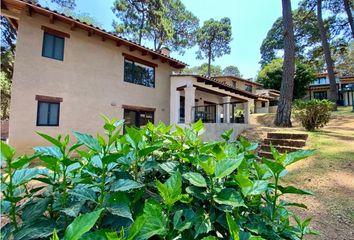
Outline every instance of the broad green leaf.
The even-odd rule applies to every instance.
[[[207,186],[205,178],[199,173],[192,172],[188,172],[183,174],[183,177],[189,181],[192,185],[199,187],[205,187]]]
[[[193,186],[189,186],[186,188],[186,192],[196,198],[198,198],[198,199],[203,201],[207,199],[207,195],[208,195],[205,188],[200,188]]]
[[[28,157],[25,155],[22,156],[13,161],[11,164],[14,169],[18,169],[23,167],[29,163],[31,161],[37,157],[36,155],[29,157]]]
[[[27,223],[32,223],[36,220],[42,217],[44,212],[46,211],[49,204],[50,200],[49,198],[41,198],[43,199],[38,199],[37,202],[30,203],[25,206],[22,211],[22,219]]]
[[[202,155],[198,161],[199,164],[208,175],[210,176],[214,174],[216,166],[216,161],[211,157],[206,155]]]
[[[94,190],[90,188],[85,185],[79,184],[81,185],[77,185],[73,190],[69,191],[69,194],[75,197],[77,200],[82,201],[90,201],[95,202],[97,201],[97,197],[95,192]]]
[[[156,183],[157,188],[161,196],[164,200],[167,205],[171,206],[181,198],[182,190],[182,178],[181,173],[178,171],[170,177],[164,184],[157,180]]]
[[[130,228],[128,234],[128,240],[133,240],[141,231],[146,222],[146,220],[142,214],[141,216],[137,217],[133,224]]]
[[[299,151],[292,152],[287,154],[286,158],[284,162],[285,166],[287,166],[298,161],[306,158],[314,154],[315,151],[313,150],[297,150]]]
[[[81,201],[70,205],[69,207],[61,209],[60,211],[71,217],[77,217],[80,212],[83,205],[84,205],[85,201]]]
[[[139,183],[135,181],[128,179],[119,179],[119,180],[113,183],[111,187],[111,191],[122,191],[122,192],[143,187],[144,187],[144,184]]]
[[[112,213],[114,215],[119,216],[130,219],[132,221],[133,221],[132,214],[130,209],[128,205],[124,203],[120,202],[108,208],[108,211]]]
[[[197,238],[200,234],[207,233],[213,230],[213,226],[210,219],[209,215],[202,210],[199,210],[194,220],[194,224],[195,234],[194,238]]]
[[[219,161],[217,163],[215,170],[215,177],[219,179],[229,175],[239,166],[244,158],[244,154],[242,153],[238,155],[237,156],[235,159],[227,159]]]
[[[43,174],[47,174],[49,172],[45,169],[31,168],[28,168],[24,169],[16,170],[13,175],[12,182],[14,186],[18,186],[28,182],[39,175]]]
[[[117,161],[122,155],[117,153],[112,153],[108,155],[107,155],[102,158],[102,163],[107,164],[109,164]]]
[[[152,201],[147,201],[145,204],[143,214],[144,220],[145,218],[145,223],[142,227],[140,231],[137,235],[135,239],[138,240],[144,240],[156,235],[163,237],[164,236],[168,233],[168,229],[166,227],[167,222],[165,217],[163,214],[162,207],[158,202]]]
[[[138,153],[139,157],[144,157],[150,154],[156,150],[160,148],[160,146],[151,146],[140,150],[139,151]]]
[[[81,240],[123,240],[122,238],[118,237],[118,236],[117,232],[107,229],[100,229],[102,230],[97,230],[99,231],[85,233],[80,239]]]
[[[218,238],[214,236],[208,236],[201,239],[202,240],[218,240]]]
[[[14,233],[13,239],[45,239],[49,238],[52,234],[55,227],[56,226],[54,221],[47,219],[45,220],[41,220],[32,222],[32,224],[27,224]]]
[[[221,136],[225,141],[229,141],[233,132],[233,129],[229,129],[231,130],[227,130],[223,132]]]
[[[273,175],[277,175],[283,171],[284,169],[285,171],[285,169],[282,164],[279,163],[272,160],[270,160],[263,158],[262,160],[265,164],[271,171]]]
[[[55,158],[60,159],[64,156],[63,155],[60,149],[61,148],[59,148],[55,146],[50,146],[48,147],[35,147],[34,149],[37,154],[41,154],[46,156],[50,156]]]
[[[240,229],[237,223],[236,222],[228,212],[226,214],[226,218],[229,231],[230,235],[231,236],[233,240],[239,240],[239,233]]]
[[[214,199],[214,201],[220,204],[228,205],[233,207],[236,208],[236,207],[245,206],[244,202],[239,192],[238,193],[235,189],[229,188],[223,188],[220,193],[218,193]]]
[[[259,195],[266,191],[267,191],[268,187],[268,182],[263,180],[257,180],[253,181],[251,186],[243,187],[242,188],[242,193],[247,196],[250,195]]]
[[[38,132],[35,132],[43,138],[45,139],[60,149],[62,148],[62,143],[58,140],[46,134]]]
[[[101,147],[97,139],[96,139],[92,136],[91,135],[78,132],[73,131],[75,132],[73,132],[74,135],[79,141],[92,150],[96,151],[97,152],[101,152]]]
[[[4,142],[2,140],[1,142],[1,160],[3,161],[7,161],[11,159],[12,159],[15,154],[15,149],[14,149],[10,146]]]
[[[67,228],[64,235],[64,240],[77,240],[85,233],[89,231],[94,225],[100,216],[100,215],[103,210],[104,209],[100,209],[91,213],[83,214],[75,218],[74,220]]]
[[[195,214],[192,209],[183,209],[175,212],[173,219],[173,221],[174,229],[179,230],[177,231],[182,232],[187,229],[190,229],[193,225]]]
[[[201,134],[201,133],[204,129],[204,125],[201,119],[200,119],[192,125],[192,129],[199,134]]]
[[[1,200],[1,206],[0,210],[1,214],[8,214],[10,210],[11,204],[10,202],[5,200]]]
[[[299,189],[292,186],[282,187],[284,186],[278,186],[278,188],[281,192],[283,194],[292,194],[309,195],[313,195],[313,193],[309,191]]]
[[[134,149],[138,149],[138,146],[139,144],[142,140],[142,135],[141,130],[135,129],[137,128],[132,128],[126,127],[127,134],[125,135],[126,139],[131,145]]]

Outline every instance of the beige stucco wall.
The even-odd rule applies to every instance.
[[[102,123],[101,114],[122,119],[123,115],[122,104],[156,108],[155,117],[155,123],[162,121],[169,124],[169,104],[170,76],[173,69],[166,63],[162,63],[147,56],[143,57],[139,51],[130,52],[125,46],[117,47],[114,42],[108,40],[104,42],[96,35],[89,37],[86,32],[79,30],[71,31],[69,25],[57,22],[50,24],[48,18],[35,14],[32,17],[21,15],[18,33],[12,90],[12,96],[10,114],[10,127],[9,140],[11,145],[17,148],[19,152],[30,152],[33,146],[48,144],[36,135],[35,131],[43,132],[52,135],[60,133],[66,134],[74,130],[94,134],[101,130]],[[123,52],[159,64],[156,69],[155,88],[150,88],[122,81],[124,61]],[[37,102],[34,95],[41,95],[64,98],[60,108],[60,114],[59,127],[36,127]],[[59,61],[41,56],[43,34],[42,25],[65,32],[70,33],[70,38],[65,39],[64,61]]]

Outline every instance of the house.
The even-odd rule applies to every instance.
[[[234,129],[234,136],[249,126],[250,113],[257,111],[270,112],[270,102],[276,99],[277,92],[273,90],[262,90],[261,85],[245,79],[229,77],[210,78],[205,76],[176,74],[187,65],[171,57],[167,47],[158,52],[101,29],[36,4],[21,0],[1,0],[1,14],[6,17],[17,31],[17,42],[13,78],[9,128],[9,143],[21,153],[31,152],[34,146],[49,144],[35,133],[42,132],[51,135],[70,134],[72,130],[93,134],[102,131],[102,121],[100,114],[125,120],[125,125],[140,127],[149,122],[182,125],[189,124],[201,119],[205,124],[206,132],[204,140],[213,140],[226,130]],[[232,84],[235,79],[236,85]]]
[[[102,123],[101,114],[120,119],[124,118],[127,125],[143,126],[149,121],[170,123],[170,75],[175,71],[184,68],[186,64],[170,57],[167,49],[157,52],[88,24],[32,3],[18,0],[1,0],[2,15],[8,18],[17,31],[17,43],[13,77],[12,94],[10,110],[9,137],[9,143],[23,152],[30,152],[33,146],[47,144],[35,132],[44,132],[51,135],[68,134],[73,130],[95,134],[101,129]]]
[[[262,84],[246,79],[240,77],[232,76],[216,76],[215,79],[233,86],[233,87],[250,92],[259,96],[259,98],[251,101],[251,111],[254,113],[276,113],[280,92],[273,89],[264,89]]]
[[[354,76],[338,76],[338,73],[336,73],[336,80],[338,92],[338,99],[337,104],[341,106],[350,106],[353,104],[354,86]],[[305,99],[328,99],[329,95],[330,87],[328,75],[327,73],[319,73],[314,81],[309,85]]]

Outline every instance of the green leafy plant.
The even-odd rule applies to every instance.
[[[204,132],[203,123],[199,121],[189,128],[171,127],[160,123],[156,126],[150,123],[140,129],[126,127],[126,134],[121,135],[123,122],[104,117],[104,135],[93,136],[85,133],[73,132],[78,142],[71,144],[69,136],[55,138],[39,133],[45,139],[54,145],[49,147],[36,147],[34,157],[23,157],[13,160],[14,150],[2,142],[2,158],[6,163],[5,173],[2,177],[2,206],[9,205],[10,210],[4,213],[10,221],[0,229],[4,239],[93,239],[230,239],[303,239],[306,234],[315,234],[309,227],[310,219],[301,220],[289,210],[288,206],[307,207],[301,203],[286,202],[282,196],[289,194],[312,194],[292,186],[281,185],[281,179],[287,174],[286,167],[312,154],[310,149],[287,154],[282,154],[272,147],[272,159],[261,158],[256,155],[257,144],[249,142],[242,138],[238,141],[231,141],[232,130],[222,134],[223,141],[204,143],[198,138]],[[46,168],[39,169],[29,168],[37,173],[15,185],[13,176],[32,160],[38,157]],[[17,193],[17,188],[28,189],[28,183],[31,179],[41,182],[41,187]],[[296,225],[292,225],[291,217],[295,219]],[[15,195],[16,201],[10,201]]]
[[[294,102],[293,107],[294,116],[297,120],[301,122],[302,126],[309,131],[313,131],[316,129],[324,127],[329,121],[331,116],[331,113],[334,107],[334,103],[328,100],[322,100],[315,99],[307,101],[298,100]]]

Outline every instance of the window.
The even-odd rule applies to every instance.
[[[155,123],[154,122],[154,113],[153,111],[149,111],[124,109],[124,112],[125,126],[133,127],[131,126],[139,127],[143,127],[149,122]]]
[[[51,102],[38,101],[37,116],[37,126],[59,126],[59,119],[60,103],[58,102],[55,103]]]
[[[54,59],[63,61],[64,55],[64,37],[57,36],[47,32],[44,32],[43,41],[42,52],[42,56]]]
[[[329,84],[329,80],[325,77],[321,77],[323,78],[319,78],[315,80],[310,84],[315,85]]]
[[[261,106],[262,108],[266,107],[266,102],[261,102]]]
[[[252,92],[252,85],[250,85],[246,84],[245,86],[245,90],[249,92]]]
[[[155,86],[155,68],[150,66],[145,65],[128,59],[125,59],[124,64],[124,81],[152,88],[156,87]]]
[[[327,99],[327,91],[319,91],[321,92],[316,92],[312,93],[314,94],[314,99],[320,99],[318,100]]]

